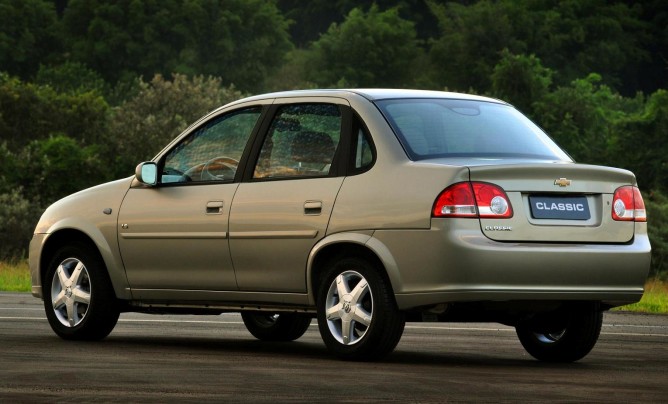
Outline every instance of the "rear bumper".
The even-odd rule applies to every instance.
[[[431,230],[390,230],[376,231],[368,245],[376,250],[388,271],[399,307],[405,309],[441,303],[465,301],[564,300],[596,300],[614,306],[636,302],[641,299],[651,260],[651,249],[644,222],[638,225],[634,239],[628,244],[589,244],[505,242],[492,241],[482,234],[478,221],[464,219],[434,220]]]

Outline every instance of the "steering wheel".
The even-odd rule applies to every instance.
[[[239,164],[238,160],[228,157],[222,156],[211,159],[205,163],[202,172],[202,180],[220,180],[233,179],[236,173]]]

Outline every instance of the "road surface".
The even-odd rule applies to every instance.
[[[245,329],[239,315],[231,314],[212,316],[158,316],[124,313],[111,335],[103,341],[89,343],[65,341],[54,335],[46,320],[41,302],[28,294],[0,293],[0,402],[260,402],[498,402],[668,402],[668,316],[606,313],[601,337],[593,351],[581,361],[571,364],[548,364],[535,361],[523,350],[512,328],[496,324],[408,323],[404,335],[395,352],[381,362],[371,363],[344,362],[333,358],[322,343],[315,322],[302,338],[293,343],[268,343],[257,341]]]

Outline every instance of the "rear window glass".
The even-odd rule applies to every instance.
[[[543,131],[513,107],[507,105],[481,101],[441,99],[378,100],[377,104],[397,135],[410,158],[414,160],[442,157],[485,157],[494,158],[505,157],[530,158],[567,161],[572,161]]]

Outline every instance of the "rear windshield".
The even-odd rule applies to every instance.
[[[566,161],[572,161],[543,131],[513,107],[507,105],[481,101],[442,99],[403,99],[377,101],[378,106],[394,130],[411,160],[418,160],[441,157],[526,158]]]

